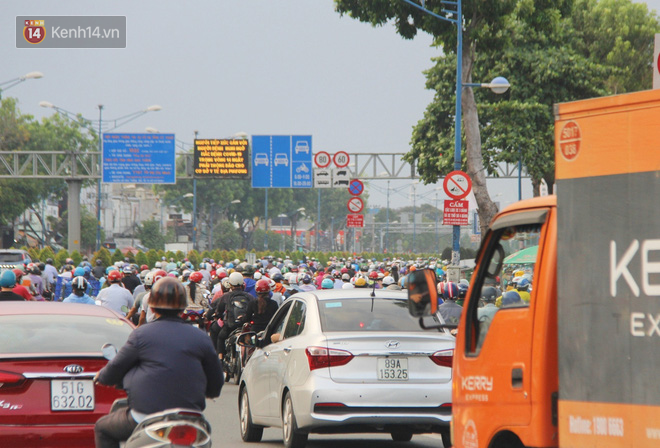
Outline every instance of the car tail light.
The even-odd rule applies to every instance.
[[[0,371],[0,389],[19,386],[27,379],[22,375],[17,373],[2,371]]]
[[[305,351],[308,359],[310,370],[313,370],[326,367],[342,366],[350,362],[353,356],[350,352],[344,350],[334,349],[329,349],[321,347],[309,347]]]
[[[443,350],[434,353],[430,358],[434,363],[440,366],[452,368],[453,360],[454,350]]]

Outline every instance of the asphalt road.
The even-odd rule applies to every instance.
[[[246,443],[241,440],[240,434],[238,412],[238,386],[230,383],[224,385],[220,398],[208,401],[205,414],[212,427],[212,439],[214,447],[233,448],[260,448],[283,447],[281,428],[266,428],[261,443]],[[439,434],[415,435],[410,442],[393,442],[389,434],[358,434],[324,435],[311,434],[307,444],[307,448],[370,448],[374,447],[393,448],[443,448],[442,442]]]

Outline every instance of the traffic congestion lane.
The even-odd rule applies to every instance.
[[[220,397],[214,400],[208,400],[205,415],[212,427],[212,438],[213,446],[221,446],[227,448],[282,448],[282,428],[265,428],[261,443],[244,443],[240,436],[238,409],[238,386],[233,384],[225,384]],[[370,448],[374,446],[396,448],[443,448],[440,434],[433,434],[415,435],[410,442],[393,442],[389,434],[343,434],[337,435],[311,434],[306,448],[332,448],[336,447],[349,448]]]

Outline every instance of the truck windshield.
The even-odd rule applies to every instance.
[[[497,314],[510,309],[528,309],[533,298],[534,284],[535,279],[534,272],[536,266],[542,227],[542,223],[529,223],[512,225],[495,230],[486,250],[485,256],[482,264],[485,272],[476,276],[475,285],[471,298],[470,312],[476,313],[470,321],[478,327],[476,344],[472,345],[472,353],[478,353],[486,338],[493,323],[496,319]]]

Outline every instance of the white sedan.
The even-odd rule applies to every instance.
[[[449,442],[449,426],[451,418],[452,368],[455,339],[445,330],[421,330],[418,320],[408,315],[407,293],[377,289],[360,289],[299,292],[283,303],[263,333],[245,337],[257,348],[247,364],[240,382],[239,411],[242,439],[248,442],[260,441],[264,427],[282,427],[284,444],[288,447],[304,447],[309,433],[387,432],[396,441],[409,441],[415,433],[440,432],[446,447]]]

